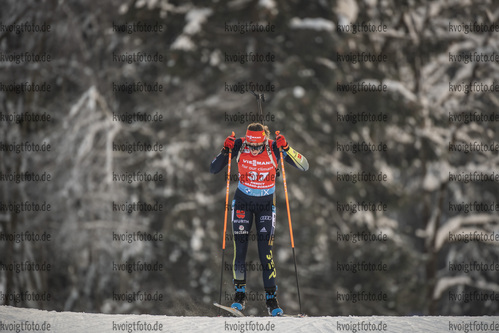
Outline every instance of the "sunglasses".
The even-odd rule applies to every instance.
[[[249,145],[247,146],[251,149],[250,150],[256,151],[254,150],[260,150],[264,147],[263,143],[262,145],[254,146]]]

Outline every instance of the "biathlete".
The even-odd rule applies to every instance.
[[[232,149],[232,158],[236,158],[238,167],[239,179],[238,186],[232,202],[232,225],[234,245],[233,278],[235,293],[234,301],[231,307],[241,310],[245,309],[246,297],[246,267],[245,263],[250,231],[255,217],[259,256],[262,267],[263,282],[266,295],[266,304],[269,314],[273,316],[283,315],[283,311],[279,306],[277,298],[276,272],[272,250],[276,223],[275,192],[275,184],[280,157],[279,148],[282,148],[284,161],[303,171],[308,170],[308,162],[306,158],[288,145],[284,136],[279,134],[275,141],[270,139],[268,127],[258,123],[253,123],[248,126],[245,137],[239,138],[232,136],[227,137],[220,153],[211,163],[210,172],[215,174],[221,171],[228,163],[228,157],[229,149]]]

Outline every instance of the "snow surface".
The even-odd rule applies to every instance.
[[[0,306],[0,332],[43,332],[42,325],[46,332],[72,332],[229,332],[236,332],[240,333],[251,332],[346,332],[439,332],[495,332],[499,330],[499,317],[486,316],[482,317],[434,317],[422,316],[404,317],[382,316],[360,317],[311,317],[301,318],[283,317],[279,318],[265,317],[246,317],[242,318],[228,317],[184,317],[149,315],[122,315],[47,311],[6,306]]]

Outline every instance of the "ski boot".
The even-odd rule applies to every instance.
[[[245,308],[246,301],[245,284],[235,284],[235,292],[234,301],[231,306],[231,307],[241,311]]]
[[[283,315],[283,311],[279,306],[276,295],[277,286],[275,289],[267,289],[266,292],[266,302],[267,308],[269,315],[274,316],[281,316]]]

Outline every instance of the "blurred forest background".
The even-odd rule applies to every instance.
[[[0,142],[51,143],[52,153],[17,153],[0,151],[0,173],[32,172],[52,174],[51,182],[0,182],[1,203],[30,201],[51,203],[52,212],[0,212],[0,236],[27,231],[52,234],[51,242],[0,241],[0,262],[7,263],[30,261],[52,263],[52,271],[24,272],[0,271],[0,292],[5,294],[26,291],[49,292],[53,298],[48,302],[2,300],[1,304],[61,311],[182,315],[217,315],[211,303],[218,301],[225,194],[225,173],[209,174],[208,166],[232,131],[243,137],[248,122],[229,121],[227,117],[257,111],[254,95],[226,91],[226,85],[241,82],[272,83],[276,91],[265,93],[264,113],[275,115],[274,121],[267,122],[272,133],[280,129],[292,146],[307,157],[311,168],[306,172],[286,168],[303,309],[308,315],[490,315],[499,312],[497,301],[452,301],[448,293],[499,293],[499,271],[451,271],[449,263],[474,262],[499,263],[497,242],[452,242],[448,236],[466,231],[499,232],[497,212],[457,212],[449,209],[449,203],[497,202],[499,190],[496,182],[449,182],[449,172],[499,172],[498,152],[449,152],[449,144],[476,141],[487,143],[499,142],[498,122],[454,122],[449,116],[472,111],[487,115],[497,110],[499,99],[496,92],[450,92],[449,83],[499,82],[498,62],[452,62],[448,55],[475,52],[490,54],[499,50],[499,33],[450,32],[449,24],[499,23],[499,3],[491,0],[356,0],[292,0],[172,1],[166,0],[88,1],[23,1],[5,0],[0,11],[1,24],[50,23],[50,33],[14,33],[0,30],[0,53],[50,53],[50,63],[0,61],[0,83],[43,81],[52,86],[51,93],[20,93],[0,91],[0,113],[9,114],[28,112],[51,114],[51,122],[0,122]],[[277,182],[277,232],[274,250],[280,303],[288,314],[299,311],[283,189],[281,177]],[[157,82],[163,86],[163,92],[130,94],[113,92],[113,82]],[[113,142],[139,142],[163,144],[163,152],[129,154],[113,150]],[[163,203],[163,212],[114,212],[111,204],[138,201]],[[336,143],[362,142],[387,143],[387,152],[357,153],[339,151]],[[163,263],[162,272],[114,272],[112,264],[139,261]],[[225,55],[241,52],[272,53],[275,62],[241,64],[226,61]],[[113,292],[160,291],[164,301],[127,302],[113,299]],[[338,212],[337,204],[359,201],[387,203],[385,212]],[[158,33],[121,33],[113,30],[113,23],[160,23],[164,29]],[[136,231],[163,234],[162,242],[113,242],[113,234]],[[239,23],[275,24],[275,32],[241,34],[226,31],[225,24]],[[338,92],[338,83],[360,82],[386,83],[387,92]],[[388,264],[387,272],[351,272],[338,269],[338,264],[360,261]],[[164,180],[127,183],[113,180],[113,173],[136,172],[162,173]],[[336,176],[361,171],[386,174],[387,182],[342,182]],[[338,31],[338,24],[360,23],[385,24],[388,30],[378,33],[357,33]],[[164,62],[116,62],[112,55],[139,52],[164,55]],[[341,301],[337,293],[385,292],[388,301]],[[387,242],[341,241],[337,235],[363,232],[387,234]],[[387,62],[344,62],[338,56],[352,53],[365,52],[387,55]],[[123,122],[113,120],[113,114],[162,114],[163,122]],[[341,122],[339,116],[358,113],[387,114],[387,122]],[[264,291],[259,271],[249,271],[247,288],[257,294]],[[265,315],[264,301],[249,301],[249,314]],[[224,269],[224,295],[233,293],[231,272]],[[256,244],[251,243],[247,260],[257,262]],[[232,242],[228,242],[225,261],[232,262]],[[237,183],[231,182],[231,198]]]

